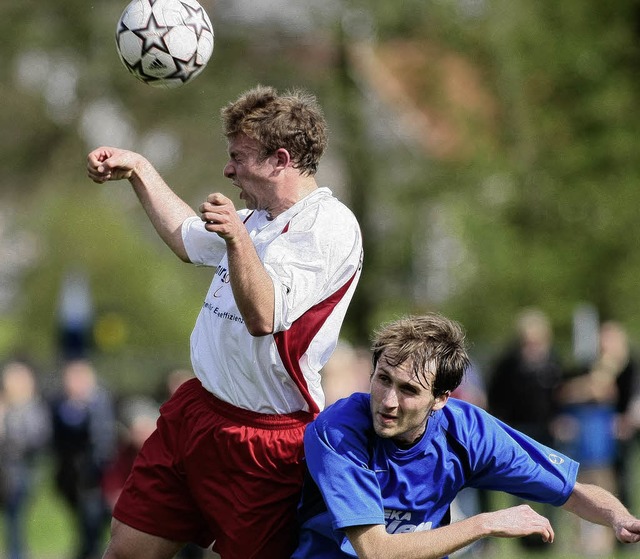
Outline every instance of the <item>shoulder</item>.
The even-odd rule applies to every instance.
[[[449,444],[460,445],[477,458],[483,456],[490,458],[495,455],[499,459],[504,457],[496,454],[512,455],[515,449],[527,448],[530,452],[532,447],[540,444],[492,415],[485,410],[474,405],[451,397],[443,409],[440,424]]]
[[[497,419],[481,408],[473,404],[454,398],[450,398],[442,411],[442,415],[441,424],[445,431],[460,440],[466,440],[472,438],[481,438],[489,432],[493,432],[499,427]]]
[[[326,228],[330,232],[334,231],[338,233],[350,230],[359,231],[359,225],[352,211],[342,202],[334,196],[328,188],[320,187],[304,199],[300,204],[299,210],[291,221],[298,228],[309,228],[313,226]]]
[[[368,394],[362,393],[355,393],[348,397],[337,401],[320,413],[307,430],[305,437],[314,437],[321,440],[327,445],[334,449],[341,447],[353,445],[360,446],[367,440],[372,430],[372,424],[370,410],[370,399]]]

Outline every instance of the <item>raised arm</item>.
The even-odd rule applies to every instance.
[[[588,484],[576,483],[573,491],[563,508],[593,523],[612,527],[618,540],[623,543],[635,543],[640,542],[640,520],[634,517],[614,495],[600,487]]]
[[[548,519],[536,513],[529,505],[521,505],[497,511],[479,514],[449,525],[431,530],[400,534],[388,534],[383,525],[370,525],[345,528],[346,534],[360,559],[437,559],[447,555],[485,537],[515,538],[539,533],[545,542],[553,543],[554,533]]]
[[[182,240],[181,227],[184,220],[188,217],[196,215],[194,210],[172,191],[149,161],[141,155],[131,151],[108,147],[100,147],[90,153],[87,158],[87,168],[88,176],[95,182],[100,184],[110,181],[125,179],[129,180],[152,224],[162,239],[181,260],[190,262]]]

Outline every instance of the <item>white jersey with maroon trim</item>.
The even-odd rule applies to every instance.
[[[274,334],[258,337],[250,336],[235,302],[231,288],[225,241],[216,234],[207,231],[199,217],[188,218],[182,225],[182,235],[189,258],[194,264],[217,267],[215,274],[191,336],[191,353],[194,372],[205,388],[219,398],[238,407],[262,413],[289,413],[301,410],[317,412],[324,407],[320,371],[335,348],[342,323],[360,275],[362,263],[362,240],[359,226],[352,212],[325,188],[319,188],[273,220],[269,220],[265,211],[240,210],[257,252],[273,282],[275,295]]]

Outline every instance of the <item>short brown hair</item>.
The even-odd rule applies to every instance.
[[[223,132],[228,139],[242,133],[259,142],[261,146],[260,158],[264,159],[281,147],[289,152],[295,168],[299,169],[302,174],[313,175],[317,172],[319,161],[327,145],[327,125],[322,111],[313,95],[301,90],[293,90],[280,95],[274,87],[258,86],[245,92],[236,100],[230,103],[222,109]]]
[[[460,324],[437,313],[430,313],[422,316],[407,316],[382,326],[373,336],[372,341],[373,362],[374,368],[383,354],[390,364],[397,366],[411,358],[414,374],[420,383],[426,386],[427,372],[431,366],[436,369],[432,386],[432,394],[437,397],[454,390],[458,387],[470,362],[465,343],[465,334]]]

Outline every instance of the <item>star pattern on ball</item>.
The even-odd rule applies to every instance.
[[[138,79],[155,87],[174,88],[186,83],[202,71],[210,58],[213,47],[213,27],[204,8],[195,0],[132,0],[123,12],[116,27],[116,46],[121,60],[131,74]]]
[[[195,74],[203,65],[196,62],[197,57],[197,53],[195,53],[188,61],[183,61],[176,58],[174,60],[177,70],[166,78],[171,79],[180,79],[184,83],[193,78]]]
[[[136,78],[140,80],[148,83],[158,81],[158,79],[145,73],[142,63],[142,60],[138,60],[135,64],[130,64],[126,63],[127,68]]]
[[[143,42],[142,48],[144,52],[148,52],[153,46],[164,52],[169,53],[169,50],[165,42],[164,37],[170,29],[159,25],[152,11],[145,28],[131,29],[132,32],[140,38]]]
[[[184,19],[184,24],[194,29],[198,38],[201,36],[203,30],[211,31],[205,20],[203,7],[195,8],[187,3],[181,2],[182,6],[187,10],[188,14]]]

